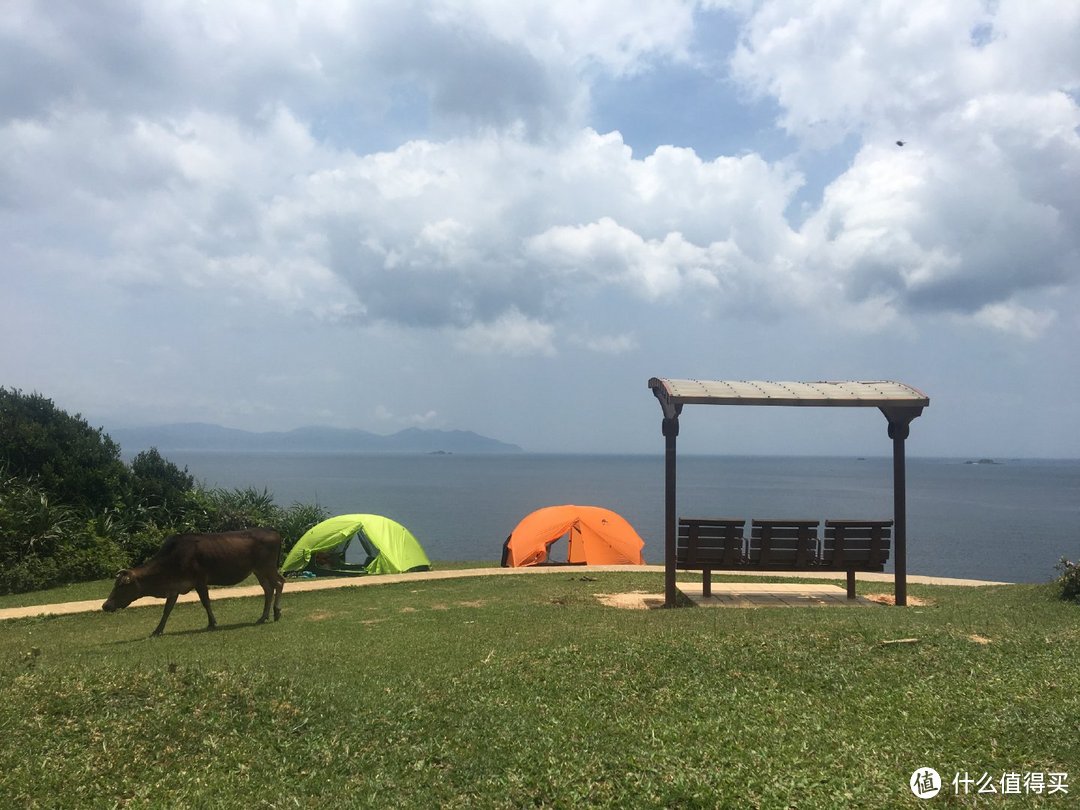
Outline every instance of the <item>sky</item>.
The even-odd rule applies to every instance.
[[[1080,457],[1080,8],[1076,0],[427,0],[156,2],[6,0],[0,26],[0,386],[41,393],[102,427],[201,421],[258,431],[324,425],[391,433],[407,427],[472,430],[539,452],[661,453],[661,410],[646,385],[650,377],[769,380],[900,380],[927,393],[931,405],[913,425],[907,452],[918,456]],[[885,422],[873,409],[686,408],[679,449],[714,453],[889,454]]]

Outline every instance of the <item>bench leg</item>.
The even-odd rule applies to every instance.
[[[856,598],[855,579],[855,573],[853,569],[849,569],[847,572],[847,598],[852,600]]]
[[[705,598],[711,597],[711,569],[703,569],[702,576],[702,593]]]

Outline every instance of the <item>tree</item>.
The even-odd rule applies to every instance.
[[[122,507],[131,491],[131,474],[120,458],[120,447],[101,429],[92,427],[78,414],[72,416],[57,408],[51,400],[38,393],[28,394],[0,387],[0,464],[11,475],[32,480],[54,500],[84,512],[95,514]]]
[[[182,471],[177,465],[161,456],[157,448],[153,447],[139,453],[130,463],[135,497],[145,506],[153,509],[174,510],[181,506],[194,486],[194,477],[188,473],[186,466]]]

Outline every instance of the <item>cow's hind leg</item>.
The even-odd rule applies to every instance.
[[[281,616],[280,602],[285,582],[285,577],[275,570],[274,572],[275,590],[275,596],[273,608],[275,621],[279,620]]]
[[[166,599],[163,614],[156,628],[152,633],[152,637],[161,636],[169,616],[177,600],[177,594],[172,594]]]
[[[261,616],[256,623],[259,624],[265,623],[269,618],[272,603],[274,594],[274,585],[270,578],[265,572],[255,570],[255,574],[264,592],[264,608]]]
[[[195,589],[199,595],[200,601],[204,608],[207,614],[208,620],[207,630],[212,630],[216,629],[217,623],[211,608],[207,586],[204,582],[195,585]]]

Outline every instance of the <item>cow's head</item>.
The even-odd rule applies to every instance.
[[[102,608],[105,612],[110,612],[127,607],[133,601],[141,595],[138,582],[132,570],[124,569],[117,573],[113,588]]]

